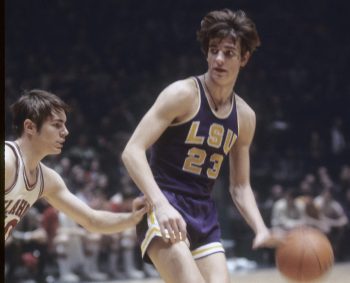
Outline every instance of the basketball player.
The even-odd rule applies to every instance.
[[[145,198],[138,198],[134,200],[132,213],[117,213],[95,210],[91,208],[69,191],[61,177],[53,170],[44,165],[41,161],[46,155],[55,155],[61,153],[68,131],[66,127],[66,112],[70,109],[60,98],[53,94],[42,90],[31,90],[18,99],[12,106],[13,122],[18,138],[14,141],[5,141],[5,241],[30,207],[40,198],[46,199],[52,206],[66,214],[89,231],[107,234],[116,233],[136,225],[141,219],[148,208]]]
[[[229,156],[230,170],[230,191],[232,198],[242,215],[255,233],[253,248],[274,246],[278,243],[264,223],[253,195],[250,183],[249,149],[254,135],[256,120],[254,111],[233,91],[240,69],[245,66],[256,47],[261,44],[254,24],[243,11],[233,11],[226,9],[208,13],[201,22],[201,27],[197,34],[208,63],[208,69],[205,74],[174,82],[163,90],[153,105],[143,118],[135,130],[122,154],[123,161],[130,175],[152,205],[152,212],[136,226],[140,238],[142,254],[145,260],[151,260],[166,283],[185,282],[189,283],[214,282],[230,282],[223,246],[220,241],[220,230],[215,206],[211,194],[214,183],[218,176],[225,156]],[[152,147],[149,164],[146,156],[146,151]]]

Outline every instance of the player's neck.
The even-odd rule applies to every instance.
[[[23,160],[25,164],[26,170],[28,174],[34,174],[36,171],[36,169],[43,157],[41,154],[39,154],[37,149],[32,145],[30,141],[29,141],[24,138],[20,138],[15,141],[16,143],[19,147]]]
[[[210,77],[207,73],[203,75],[203,80],[206,91],[215,105],[218,108],[228,103],[231,103],[232,98],[233,94],[233,85],[225,85],[223,86],[218,84],[210,78]]]

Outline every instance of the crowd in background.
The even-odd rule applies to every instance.
[[[70,190],[93,207],[121,211],[129,209],[129,200],[139,193],[137,189],[130,181],[120,161],[120,154],[129,136],[140,118],[156,98],[159,92],[172,81],[203,73],[206,62],[195,39],[201,18],[210,10],[227,7],[233,9],[242,8],[255,20],[262,44],[240,75],[236,91],[252,106],[257,116],[257,127],[251,151],[251,179],[258,203],[268,224],[279,229],[290,229],[301,223],[307,223],[320,229],[330,237],[338,260],[349,260],[350,251],[346,249],[345,239],[349,239],[350,199],[350,131],[348,66],[350,61],[350,39],[346,34],[346,10],[333,1],[304,1],[302,5],[292,2],[269,1],[268,5],[260,1],[221,1],[219,5],[211,1],[144,1],[92,1],[29,1],[12,0],[5,3],[6,28],[5,37],[5,139],[13,139],[9,107],[24,89],[39,88],[54,92],[74,108],[68,115],[68,128],[70,132],[61,155],[48,158],[44,161],[63,176]],[[108,275],[125,277],[153,275],[152,270],[144,271],[131,232],[117,236],[118,240],[103,238],[73,229],[82,242],[81,254],[95,258],[87,270],[95,270],[96,279]],[[256,258],[260,263],[272,264],[271,252],[250,252],[250,246],[253,235],[230,201],[227,180],[228,172],[224,168],[213,192],[218,202],[224,238],[234,240],[233,255]],[[42,221],[29,228],[34,231],[39,227],[47,232],[35,234],[46,248],[34,248],[44,260],[54,258],[59,271],[65,263],[59,263],[59,258],[66,258],[64,236],[59,237],[65,222],[57,212],[49,210],[43,201],[34,208]],[[20,257],[7,259],[14,262],[8,270],[9,277],[16,272],[10,268],[18,267],[22,261],[30,269],[34,254],[25,259],[26,252],[14,245]],[[85,274],[76,274],[76,268],[68,273],[84,279]],[[22,243],[23,234],[18,234],[18,243]],[[97,248],[87,251],[86,246]],[[134,262],[122,266],[122,262]]]

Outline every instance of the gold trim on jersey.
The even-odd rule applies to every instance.
[[[221,243],[219,242],[213,242],[199,247],[192,251],[191,250],[192,255],[195,260],[213,254],[213,253],[222,252],[224,253],[225,251]]]
[[[142,257],[144,257],[148,247],[153,238],[158,237],[162,237],[162,236],[158,222],[157,222],[154,210],[153,210],[147,214],[147,222],[149,227],[147,231],[144,239],[141,244],[141,251]],[[195,260],[215,253],[220,252],[225,252],[224,248],[220,242],[212,242],[199,247],[190,252]],[[190,249],[190,244],[187,238],[185,242]],[[166,230],[167,237],[171,238]]]

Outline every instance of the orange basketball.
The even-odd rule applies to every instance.
[[[325,235],[318,230],[308,227],[301,227],[303,228],[298,228],[291,231],[287,234],[285,242],[276,249],[276,265],[279,271],[286,277],[297,282],[309,282],[319,278],[329,271],[333,264],[334,260],[333,250],[329,241]]]

